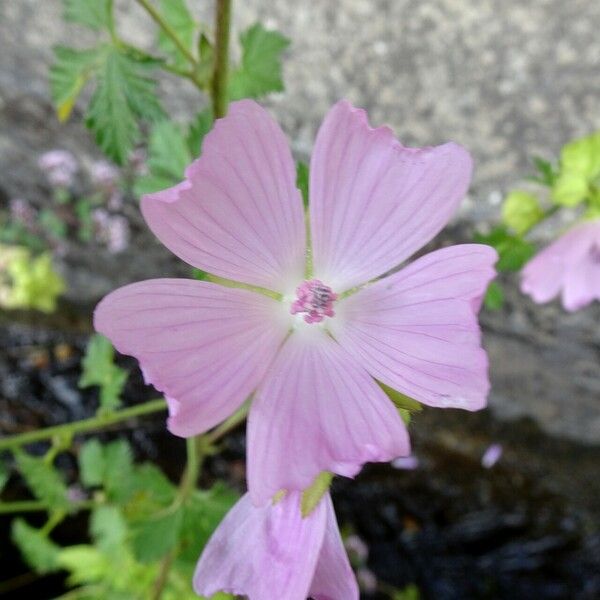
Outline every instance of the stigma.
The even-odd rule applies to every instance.
[[[309,324],[318,323],[322,322],[325,317],[332,317],[336,314],[333,309],[333,305],[338,296],[331,288],[318,279],[304,280],[296,289],[296,298],[292,303],[290,307],[290,311],[292,315],[300,314],[304,316],[304,321]]]

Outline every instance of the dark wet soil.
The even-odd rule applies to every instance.
[[[456,411],[426,410],[415,417],[411,426],[414,450],[421,464],[415,471],[397,470],[388,465],[369,465],[355,482],[336,478],[333,493],[341,527],[359,535],[369,546],[368,568],[378,577],[381,589],[417,584],[422,598],[440,600],[497,599],[547,599],[592,600],[600,597],[600,505],[599,448],[556,439],[543,434],[532,421],[498,422],[489,411],[473,414]],[[4,435],[90,416],[98,406],[94,390],[78,390],[79,364],[86,340],[89,322],[68,317],[58,326],[40,320],[23,325],[5,316],[0,321],[0,432]],[[126,430],[139,458],[157,461],[174,480],[180,475],[184,453],[183,442],[167,434],[161,416],[140,419],[136,428]],[[63,588],[62,576],[33,578],[9,542],[9,517],[0,518],[2,580],[12,580],[13,590],[0,595],[4,598],[54,598]],[[209,484],[215,477],[224,477],[242,490],[244,482],[243,427],[226,441],[224,453],[208,462],[203,483]],[[78,543],[86,539],[86,515],[79,515],[60,526],[53,537],[62,544]],[[156,396],[156,392],[144,386],[134,361],[121,357],[120,362],[132,370],[125,396],[130,401],[140,402]],[[490,443],[501,443],[504,451],[498,463],[489,470],[480,465],[481,456]],[[13,477],[3,497],[7,500],[26,498],[28,494]],[[59,462],[68,477],[75,477],[75,456],[62,455]],[[390,598],[382,592],[362,596],[371,600]],[[108,438],[125,433],[119,430],[101,434]],[[27,516],[33,525],[42,516]]]

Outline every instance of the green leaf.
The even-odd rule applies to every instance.
[[[33,457],[20,450],[15,453],[18,468],[35,497],[48,504],[49,507],[56,510],[68,510],[69,504],[67,493],[67,488],[59,473],[52,465],[47,463],[41,458]]]
[[[127,525],[120,511],[116,506],[107,505],[96,508],[92,513],[90,525],[90,531],[95,543],[103,552],[110,553],[116,550],[125,543],[127,535]]]
[[[172,508],[140,521],[131,523],[132,535],[132,545],[136,558],[143,562],[151,562],[161,558],[174,547],[178,540],[183,519],[183,509],[179,506],[176,510]]]
[[[557,204],[568,207],[573,207],[585,200],[589,192],[589,185],[588,180],[584,174],[571,171],[560,172],[555,181],[552,190],[552,200]]]
[[[413,412],[418,412],[423,409],[423,405],[417,401],[402,393],[386,385],[379,381],[376,381],[389,398],[396,406],[397,408]]]
[[[101,48],[94,48],[87,50],[77,50],[73,48],[57,45],[54,49],[55,59],[50,69],[50,83],[51,95],[60,121],[67,120],[79,95],[98,67]]]
[[[496,249],[499,255],[499,260],[495,267],[500,271],[519,271],[527,261],[534,255],[536,250],[534,245],[520,237],[509,233],[505,226],[500,226],[495,228],[487,234],[476,233],[474,237],[476,242],[490,245]]]
[[[107,578],[114,569],[117,568],[113,560],[111,560],[98,549],[89,545],[76,545],[67,547],[61,550],[58,555],[58,563],[61,567],[70,572],[69,583],[75,585],[91,582],[100,582]],[[118,568],[124,567],[119,565]]]
[[[11,529],[11,538],[13,542],[20,550],[27,564],[40,574],[44,574],[58,570],[58,560],[59,547],[50,540],[39,530],[30,526],[28,523],[21,518],[17,518],[12,522]]]
[[[577,139],[565,145],[561,150],[560,163],[561,172],[568,172],[579,173],[583,175],[589,180],[595,178],[600,172],[600,131],[591,135]]]
[[[198,113],[190,125],[187,138],[187,141],[191,157],[196,158],[200,156],[203,139],[212,128],[213,122],[212,110],[209,108]]]
[[[7,308],[23,308],[34,309],[49,313],[53,312],[56,307],[57,298],[61,295],[65,288],[64,280],[54,271],[51,254],[45,252],[37,256],[32,256],[28,250],[18,248],[8,256],[3,256],[5,263],[5,271],[11,283],[11,288],[2,301],[3,306]]]
[[[233,100],[247,97],[258,98],[272,92],[283,91],[281,56],[290,43],[288,39],[278,32],[266,30],[261,24],[257,23],[239,35],[242,48],[242,56],[241,63],[231,74],[229,86],[229,98]]]
[[[104,475],[104,485],[109,499],[119,503],[127,502],[133,492],[133,461],[131,449],[127,441],[122,439],[111,442],[104,447],[104,460],[105,464]]]
[[[296,186],[301,192],[303,200],[304,207],[307,208],[309,201],[309,167],[305,162],[299,161],[296,163],[297,171]]]
[[[504,202],[502,208],[502,215],[504,223],[518,234],[523,235],[544,218],[544,212],[537,197],[527,192],[518,190],[509,193]]]
[[[143,120],[152,122],[164,118],[164,113],[156,94],[156,82],[147,75],[153,66],[142,63],[113,47],[108,47],[101,67],[98,73],[98,83],[90,102],[86,116],[86,125],[94,132],[96,141],[102,150],[120,166],[125,163],[132,148],[140,139],[139,121]]]
[[[323,471],[316,476],[312,484],[307,489],[303,490],[301,498],[301,513],[304,518],[309,516],[317,506],[324,495],[329,489],[334,476],[333,473],[327,471]]]
[[[497,310],[501,309],[504,302],[504,293],[499,283],[493,280],[489,285],[484,298],[484,303],[485,307],[491,310]]]
[[[104,410],[113,410],[121,405],[120,397],[128,377],[128,372],[114,364],[114,350],[109,340],[100,334],[94,334],[89,341],[82,364],[83,369],[79,382],[79,387],[83,388],[93,386],[100,386],[100,408]]]
[[[135,193],[140,196],[147,193],[152,193],[172,186],[182,181],[185,169],[192,160],[187,141],[182,131],[181,127],[171,121],[164,120],[155,124],[152,129],[150,136],[147,165],[149,170],[149,174],[140,178],[135,185]]]
[[[552,193],[552,200],[558,204],[570,207],[574,206],[585,200],[590,191],[590,185],[600,174],[600,131],[591,135],[575,140],[567,144],[562,148],[560,160],[560,171],[553,184]]]
[[[218,482],[209,490],[195,491],[188,500],[184,508],[180,539],[181,549],[180,558],[184,561],[195,563],[201,551],[216,528],[226,514],[239,498],[238,494],[223,484]]]
[[[189,10],[185,0],[160,0],[160,11],[163,18],[177,34],[179,38],[187,49],[193,54],[194,42],[196,30],[196,24]],[[160,49],[172,58],[175,64],[180,67],[184,67],[188,66],[188,61],[168,35],[167,36],[161,28],[158,35],[158,44]]]
[[[135,468],[132,479],[132,494],[130,499],[127,504],[126,511],[134,517],[148,516],[170,505],[174,500],[176,495],[177,489],[169,480],[160,469],[151,463],[145,463]]]
[[[535,156],[532,160],[535,167],[539,175],[531,177],[532,180],[548,187],[552,187],[556,178],[558,173],[555,170],[551,162],[539,157]]]
[[[85,443],[80,450],[78,458],[80,473],[80,477],[83,484],[88,487],[100,486],[103,482],[104,478],[105,463],[104,456],[104,450],[98,439],[92,438]]]
[[[99,30],[104,28],[109,29],[111,25],[111,10],[112,0],[63,0],[64,12],[64,16],[65,20],[83,25],[93,30]]]

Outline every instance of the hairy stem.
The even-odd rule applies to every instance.
[[[229,59],[229,45],[231,14],[231,0],[216,0],[215,21],[215,33],[214,60],[212,84],[212,92],[213,114],[215,119],[222,117],[226,114],[228,101],[227,94]]]
[[[164,399],[156,399],[129,408],[100,415],[86,419],[10,436],[0,440],[0,451],[19,447],[34,442],[51,439],[56,436],[63,435],[72,435],[102,429],[108,426],[141,416],[165,410],[167,405]]]
[[[191,52],[185,45],[179,37],[174,29],[170,25],[148,0],[136,0],[140,6],[144,9],[155,22],[174,43],[183,55],[195,68],[197,65],[197,60]]]

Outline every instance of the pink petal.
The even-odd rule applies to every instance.
[[[578,224],[543,250],[527,263],[522,271],[521,289],[523,293],[530,295],[536,303],[546,303],[562,292],[563,305],[566,310],[575,311],[588,304],[595,299],[600,299],[600,219]]]
[[[316,600],[359,600],[359,590],[356,579],[351,567],[341,538],[331,498],[328,493],[321,503],[327,506],[327,518],[325,535],[313,580],[310,589],[310,597]]]
[[[183,260],[196,267],[219,276],[282,292],[290,291],[301,280],[304,271],[305,231],[301,196],[295,185],[296,175],[294,163],[283,132],[266,111],[253,101],[245,100],[230,104],[228,116],[217,121],[214,128],[205,138],[201,157],[186,170],[186,182],[173,188],[142,197],[142,212],[149,226],[162,243]]]
[[[305,325],[294,332],[286,342],[256,395],[251,408],[248,425],[248,486],[254,502],[258,504],[266,501],[280,489],[295,490],[307,488],[321,471],[330,471],[346,476],[355,476],[366,461],[386,461],[409,452],[409,442],[406,429],[394,406],[361,366],[317,325]]]
[[[336,317],[330,320],[331,332],[338,341],[374,377],[389,386],[425,404],[440,407],[454,407],[475,410],[484,407],[489,387],[486,352],[480,347],[480,331],[473,299],[479,297],[495,274],[493,265],[497,259],[497,253],[486,245],[459,245],[433,252],[415,261],[404,269],[371,285],[339,302],[336,307]]]
[[[257,508],[253,506],[248,493],[237,503],[221,523],[203,551],[194,575],[194,589],[198,595],[209,597],[219,591],[246,596],[252,600],[306,600],[324,538],[329,505],[321,501],[308,518],[302,518],[299,508],[300,493],[288,493],[280,502]]]
[[[212,283],[180,279],[158,279],[131,284],[114,291],[102,300],[95,310],[94,323],[96,330],[108,337],[119,352],[134,356],[139,360],[146,380],[167,396],[170,415],[168,426],[174,434],[186,437],[200,433],[216,425],[233,412],[257,387],[287,333],[288,325],[279,303],[272,299],[250,291],[223,287]]]
[[[396,266],[432,239],[447,223],[467,191],[473,162],[466,150],[453,143],[431,148],[418,149],[402,147],[388,127],[369,128],[365,111],[353,108],[347,101],[340,101],[331,109],[319,131],[311,161],[310,176],[310,209],[312,244],[315,276],[339,293],[379,276]]]

